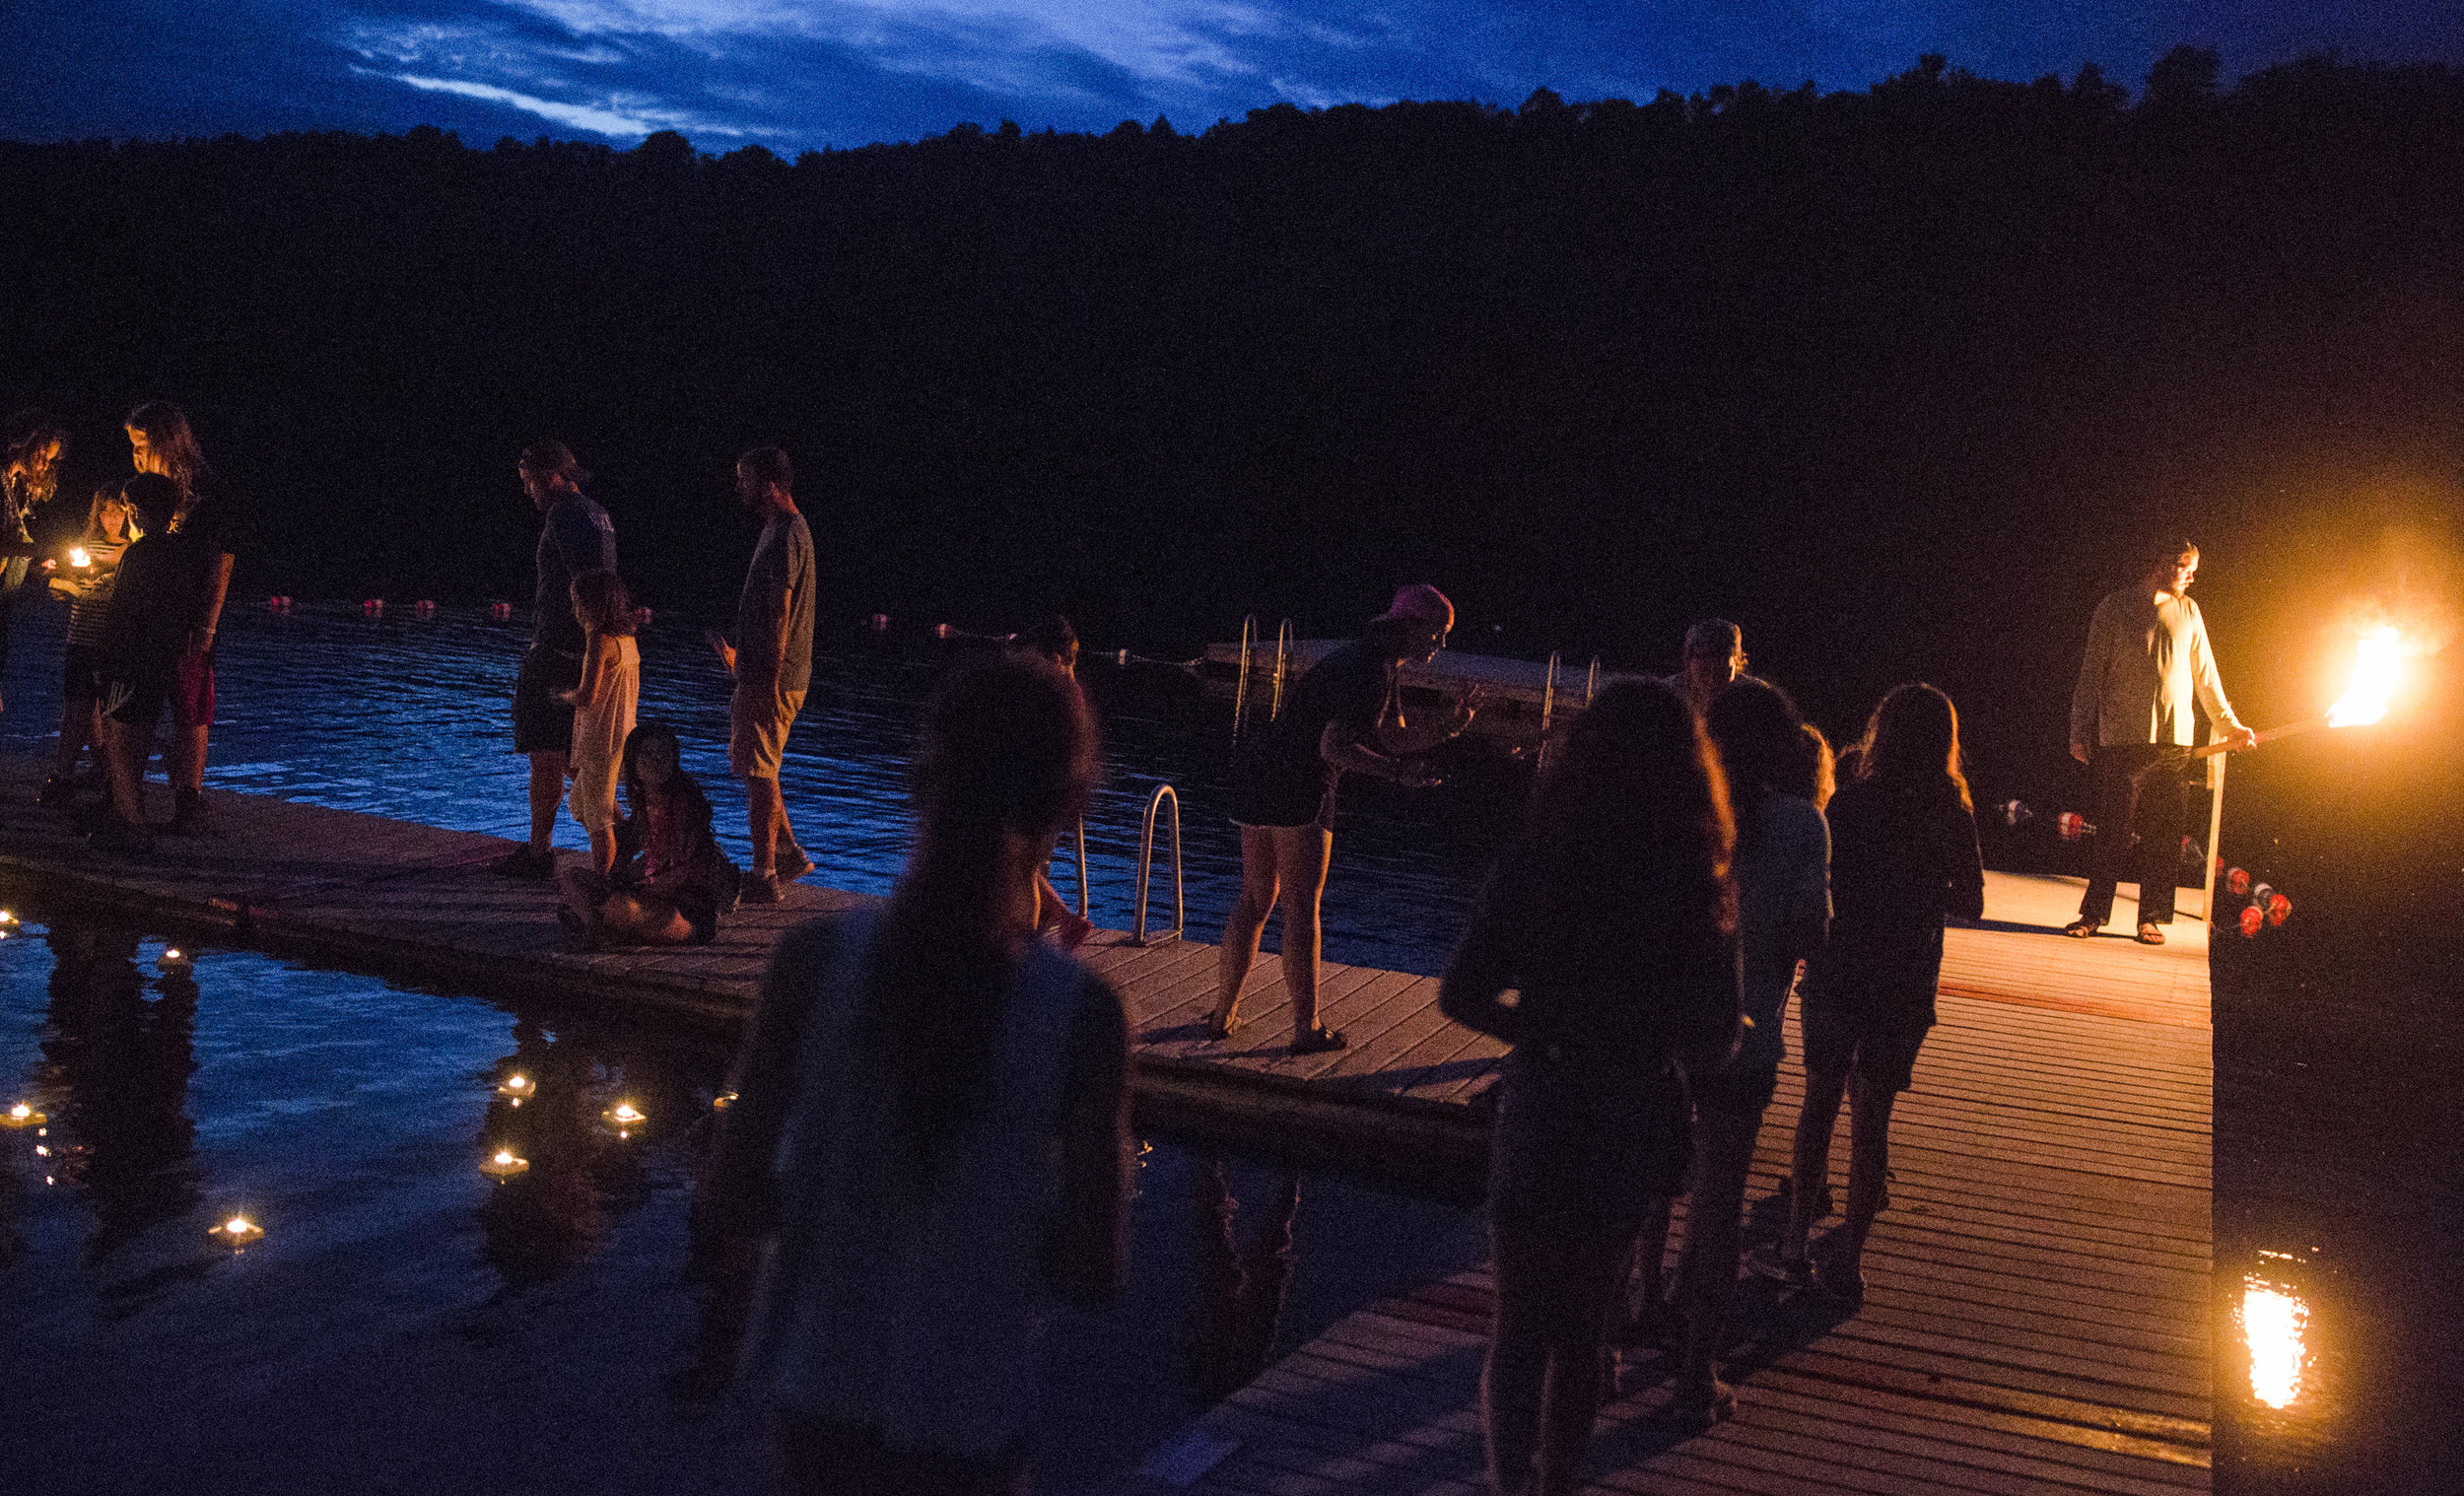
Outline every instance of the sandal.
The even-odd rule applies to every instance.
[[[2102,924],[2080,918],[2063,927],[2062,933],[2071,937],[2085,939],[2092,937],[2099,932]]]
[[[2144,921],[2138,925],[2136,936],[2138,943],[2153,946],[2162,946],[2165,942],[2165,936],[2161,928],[2156,923]]]
[[[1346,1048],[1347,1040],[1342,1032],[1319,1024],[1296,1036],[1290,1051],[1295,1056],[1339,1051]]]

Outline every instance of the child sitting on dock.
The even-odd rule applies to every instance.
[[[734,906],[739,873],[714,839],[712,806],[696,781],[680,766],[681,746],[672,728],[653,720],[635,727],[624,744],[622,777],[628,815],[615,826],[616,862],[607,874],[585,864],[568,864],[560,873],[565,902],[559,908],[559,920],[584,944],[620,943],[661,945],[708,942],[715,939],[720,913]]]
[[[102,667],[99,650],[121,557],[128,544],[142,536],[131,507],[117,485],[106,485],[93,494],[87,526],[74,542],[64,565],[52,567],[48,584],[50,592],[68,600],[70,608],[63,657],[62,709],[54,770],[36,798],[45,806],[66,806],[73,799],[78,759],[91,743],[99,760],[106,759],[101,721]]]
[[[569,758],[572,813],[589,835],[591,867],[601,875],[612,871],[616,858],[616,775],[627,739],[634,728],[639,689],[639,660],[634,608],[622,582],[612,570],[591,570],[576,576],[570,586],[572,606],[584,634],[581,684],[557,697],[575,708]]]
[[[142,854],[151,849],[142,800],[144,772],[195,616],[206,593],[217,559],[205,534],[169,529],[180,498],[172,480],[156,474],[138,474],[123,484],[123,496],[135,510],[143,536],[124,550],[97,647],[103,683],[101,701],[110,777],[112,813],[94,834],[99,849],[125,854]]]

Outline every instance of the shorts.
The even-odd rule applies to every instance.
[[[92,645],[70,644],[64,649],[62,683],[63,698],[70,701],[85,700],[100,701],[103,696],[104,676],[101,647]]]
[[[1269,776],[1243,774],[1236,769],[1232,790],[1231,821],[1244,828],[1263,829],[1315,827],[1332,830],[1336,799],[1334,785],[1322,779],[1277,782]]]
[[[1637,1230],[1654,1202],[1681,1193],[1691,1158],[1690,1109],[1685,1084],[1674,1065],[1643,1066],[1587,1055],[1559,1055],[1551,1046],[1526,1044],[1508,1053],[1498,1084],[1498,1110],[1491,1133],[1489,1203],[1491,1219],[1557,1233],[1613,1233]]]
[[[1886,1005],[1818,1001],[1809,992],[1802,1005],[1804,1059],[1807,1071],[1838,1075],[1853,1067],[1870,1083],[1895,1093],[1911,1088],[1914,1061],[1936,1018],[1930,1008],[1903,1008]]]
[[[166,668],[132,673],[123,670],[105,676],[98,701],[103,715],[110,720],[139,729],[150,738],[160,719],[171,690],[171,670]]]
[[[212,727],[215,717],[216,693],[213,655],[208,653],[183,653],[173,668],[169,694],[175,728],[185,729]]]
[[[574,706],[558,699],[558,693],[577,689],[581,683],[582,661],[580,657],[534,646],[524,654],[517,675],[513,704],[514,753],[569,752],[572,744]]]
[[[730,702],[729,768],[738,778],[775,780],[780,777],[787,733],[805,698],[806,691],[777,691],[758,695],[739,681]]]

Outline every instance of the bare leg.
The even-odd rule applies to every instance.
[[[537,750],[528,755],[530,767],[528,794],[531,817],[529,848],[534,855],[551,855],[555,821],[565,794],[568,755],[562,750]]]
[[[693,938],[692,923],[671,906],[658,899],[644,899],[630,892],[620,892],[608,897],[599,909],[600,925],[608,937],[627,942],[657,945],[682,944]]]
[[[1616,1287],[1625,1277],[1631,1260],[1630,1243],[1621,1238],[1599,1238],[1573,1245],[1562,1267],[1551,1323],[1538,1487],[1542,1496],[1562,1496],[1577,1489],[1605,1387],[1604,1344]]]
[[[787,820],[780,782],[776,778],[748,776],[745,780],[753,876],[775,877],[779,843],[787,833]]]
[[[1273,833],[1265,829],[1241,827],[1242,888],[1229,912],[1219,951],[1219,980],[1213,1018],[1218,1028],[1228,1032],[1236,1021],[1238,1000],[1256,956],[1265,923],[1276,901],[1278,873]]]
[[[1546,1294],[1557,1263],[1540,1239],[1509,1228],[1493,1231],[1493,1311],[1491,1343],[1484,1365],[1481,1393],[1491,1490],[1499,1496],[1517,1496],[1531,1487],[1535,1472],[1548,1361],[1546,1329]]]
[[[144,825],[143,775],[150,748],[151,730],[112,719],[106,721],[106,754],[113,809],[122,819],[134,825]]]
[[[615,865],[616,851],[615,832],[612,824],[586,828],[591,863],[594,870],[602,876],[609,874]]]
[[[166,767],[167,778],[174,790],[201,791],[203,770],[207,759],[210,726],[179,727],[175,726],[171,735]]]
[[[1726,1393],[1715,1368],[1737,1276],[1744,1197],[1761,1119],[1760,1108],[1705,1107],[1697,1111],[1695,1168],[1679,1272],[1686,1308],[1686,1357],[1677,1384],[1677,1394],[1701,1411],[1716,1412]]]
[[[1889,1123],[1896,1094],[1858,1075],[1854,1082],[1850,1175],[1845,1209],[1845,1266],[1855,1269],[1874,1220],[1882,1207],[1886,1192]]]
[[[1320,907],[1331,855],[1331,831],[1316,826],[1274,830],[1281,876],[1281,963],[1291,1000],[1295,1039],[1307,1037],[1317,1028],[1317,990],[1322,940]]]
[[[1830,1144],[1847,1079],[1846,1073],[1808,1073],[1805,1098],[1797,1126],[1793,1149],[1790,1216],[1778,1249],[1782,1261],[1804,1261],[1816,1199],[1826,1189]]]

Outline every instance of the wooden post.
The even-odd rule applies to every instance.
[[[2203,879],[2203,915],[2212,927],[2217,923],[2214,902],[2218,861],[2221,854],[2220,841],[2222,808],[2228,755],[2220,753],[2209,760],[2209,783],[2212,797]]]

